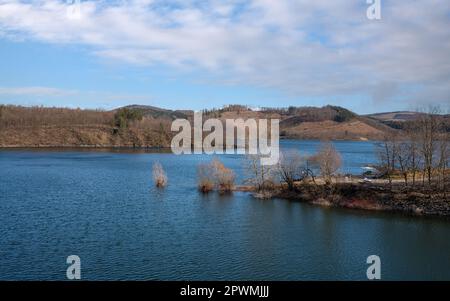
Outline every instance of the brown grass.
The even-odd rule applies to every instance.
[[[118,129],[114,124],[114,111],[109,111],[35,107],[28,108],[16,106],[0,106],[0,147],[89,147],[170,147],[171,136],[170,127],[170,120],[164,119],[158,119],[148,116],[139,121],[131,122],[128,128]]]
[[[283,129],[288,136],[305,139],[325,139],[340,140],[347,139],[356,140],[379,139],[383,138],[384,132],[358,120],[354,120],[340,123],[338,122],[327,120],[329,121],[313,122],[305,122],[293,127]]]

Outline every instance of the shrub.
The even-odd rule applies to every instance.
[[[200,164],[198,167],[198,172],[197,170],[198,176],[198,190],[204,193],[208,193],[214,189],[214,184],[213,180],[214,172],[212,168],[211,169],[211,164]]]
[[[232,170],[225,167],[224,164],[217,159],[214,159],[211,163],[212,166],[214,171],[214,178],[213,176],[215,186],[218,190],[220,192],[224,193],[232,191],[234,187],[235,175],[233,171]]]
[[[217,159],[215,159],[208,163],[199,165],[198,170],[198,190],[204,193],[207,193],[215,189],[217,189],[220,193],[224,193],[232,191],[234,187],[235,175],[233,171],[225,167],[224,164]]]
[[[163,169],[162,165],[158,162],[156,162],[153,166],[153,177],[156,187],[160,188],[164,188],[167,185],[168,181],[165,171]]]

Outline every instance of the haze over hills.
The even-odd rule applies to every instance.
[[[59,108],[9,106],[1,105],[0,110],[0,147],[111,147],[169,147],[171,139],[175,133],[171,132],[170,127],[173,120],[180,118],[192,120],[195,111],[189,110],[171,110],[152,106],[138,105],[132,105],[108,111]],[[276,118],[280,120],[280,138],[311,139],[353,140],[378,140],[391,133],[402,131],[402,124],[423,116],[424,113],[408,112],[392,112],[367,115],[359,115],[344,108],[335,106],[313,107],[265,108],[256,110],[240,105],[232,105],[219,109],[203,110],[203,118],[217,118],[221,120],[243,118],[267,119]],[[442,115],[449,125],[449,115]]]

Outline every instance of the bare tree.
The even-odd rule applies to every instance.
[[[332,183],[332,178],[333,176],[341,166],[342,161],[340,153],[337,151],[331,142],[327,141],[322,143],[317,154],[313,158],[314,162],[319,166],[321,176],[324,178],[326,184],[329,185]]]
[[[412,186],[415,187],[416,181],[416,176],[419,170],[421,164],[420,145],[420,137],[418,129],[416,123],[410,123],[406,125],[406,136],[408,140],[409,144],[409,166],[408,168],[412,178]]]
[[[153,166],[153,177],[156,187],[161,188],[165,187],[166,186],[168,181],[167,176],[162,166],[159,162],[155,162]]]
[[[257,191],[265,191],[273,186],[274,182],[274,170],[275,172],[274,166],[266,165],[261,164],[261,155],[247,155],[246,170],[249,177],[246,180],[247,183],[249,183],[256,188]]]
[[[449,164],[450,151],[449,140],[449,133],[446,132],[441,135],[439,142],[439,153],[438,151],[439,158],[438,162],[439,174],[440,189],[445,193],[446,193],[446,183],[447,181],[446,176]]]
[[[392,178],[395,171],[395,165],[397,154],[397,137],[391,134],[390,135],[386,135],[381,144],[378,153],[380,160],[380,164],[379,168],[382,173],[388,178],[390,189],[392,189]]]
[[[402,141],[397,143],[396,144],[397,140],[394,140],[396,150],[395,153],[397,160],[400,172],[404,178],[405,186],[408,186],[408,175],[410,171],[411,161],[411,151],[410,149],[412,145],[410,141]]]
[[[288,190],[292,191],[294,188],[295,181],[299,181],[308,176],[307,158],[301,156],[300,152],[293,150],[289,151],[280,153],[280,159],[277,167],[277,171],[281,180],[287,184]]]
[[[420,150],[423,157],[423,184],[426,176],[429,183],[427,184],[431,185],[432,179],[434,159],[438,143],[439,124],[437,115],[440,111],[439,107],[430,107],[427,112],[427,114],[423,114],[418,121],[419,128],[420,142]]]

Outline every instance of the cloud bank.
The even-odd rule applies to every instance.
[[[340,0],[328,1],[282,0],[225,1],[215,0],[204,1],[182,0],[81,1],[79,14],[64,1],[51,0],[22,1],[0,0],[0,37],[7,39],[32,40],[56,44],[73,44],[85,46],[92,54],[119,62],[148,66],[163,64],[179,70],[203,70],[210,78],[226,83],[242,83],[276,89],[296,97],[361,97],[379,104],[396,101],[412,106],[450,103],[450,0],[382,1],[382,19],[376,22],[366,19],[366,0]]]

